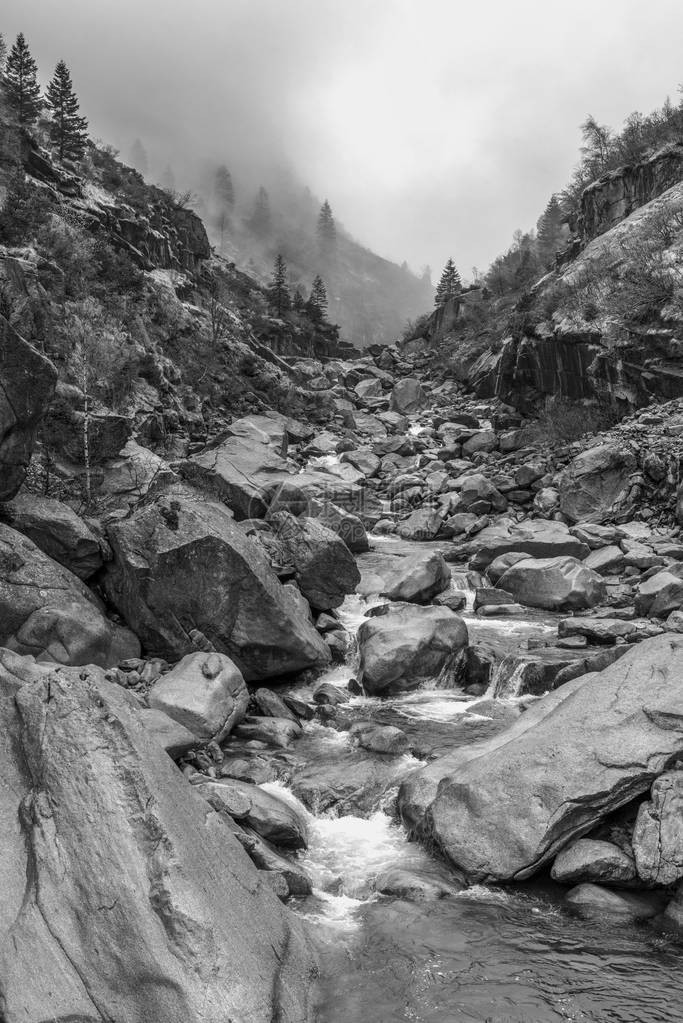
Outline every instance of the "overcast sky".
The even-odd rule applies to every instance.
[[[172,162],[180,182],[208,157],[258,176],[260,163],[288,163],[316,195],[328,198],[336,216],[357,239],[384,255],[418,269],[427,262],[437,271],[451,254],[466,277],[474,264],[483,270],[510,242],[514,229],[532,227],[551,193],[564,185],[577,159],[580,123],[588,113],[617,127],[634,108],[646,112],[676,93],[682,78],[683,3],[679,0],[575,0],[571,3],[549,0],[121,0],[1,0],[0,29],[10,43],[22,29],[46,82],[59,58],[67,62],[93,135],[114,144],[127,157],[133,137],[140,136],[158,162]]]

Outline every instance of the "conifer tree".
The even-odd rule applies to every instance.
[[[450,257],[446,263],[436,290],[435,301],[435,306],[439,307],[460,292],[461,288],[461,278],[453,261]]]
[[[19,33],[6,62],[4,76],[9,103],[16,113],[18,121],[21,126],[27,127],[35,123],[39,115],[42,105],[37,77],[37,66],[26,43],[23,33]]]
[[[252,214],[248,222],[249,226],[254,234],[258,237],[263,238],[267,237],[270,232],[271,224],[271,217],[269,197],[265,188],[261,185],[256,197]]]
[[[144,178],[148,172],[149,163],[146,150],[140,139],[136,138],[133,142],[131,149],[131,160],[132,164],[140,173]]]
[[[4,38],[1,32],[0,34],[0,80],[2,80],[5,63],[7,55],[7,46]]]
[[[537,243],[539,254],[545,263],[553,257],[562,239],[562,229],[564,221],[564,217],[557,195],[552,195],[545,209],[537,223]]]
[[[292,306],[295,311],[299,313],[304,312],[306,304],[302,293],[298,287],[297,287],[294,293],[292,302]]]
[[[47,104],[52,113],[52,121],[50,127],[50,136],[53,143],[57,148],[59,160],[66,158],[78,159],[83,155],[87,140],[87,120],[79,114],[79,103],[73,89],[70,73],[64,61],[60,60],[57,65],[53,77],[48,86],[46,94]]]
[[[326,289],[323,281],[319,274],[313,280],[310,296],[306,305],[306,309],[310,318],[316,322],[321,322],[325,320],[328,302]]]
[[[217,168],[214,181],[214,192],[217,200],[220,206],[232,209],[234,205],[234,189],[232,179],[228,168],[222,164]]]
[[[328,254],[333,250],[336,244],[336,228],[331,208],[326,198],[319,212],[317,224],[317,231],[322,251]]]
[[[175,176],[172,169],[168,163],[163,172],[161,179],[161,187],[163,190],[172,194],[175,192]]]
[[[268,293],[269,302],[276,315],[280,318],[291,306],[291,299],[289,290],[287,284],[287,268],[286,263],[282,255],[278,254],[275,261],[271,283]]]

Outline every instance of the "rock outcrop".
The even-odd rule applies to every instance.
[[[659,196],[683,178],[683,144],[678,143],[667,146],[643,162],[625,166],[603,175],[585,189],[582,195],[578,229],[583,241],[587,242],[608,230],[631,214],[635,210]]]
[[[111,525],[109,533],[115,560],[108,565],[104,585],[107,594],[140,639],[146,651],[176,660],[193,650],[192,633],[197,629],[218,651],[231,657],[247,680],[267,678],[329,663],[330,655],[327,646],[275,576],[264,554],[253,544],[220,505],[182,491],[162,494],[125,520]]]
[[[611,444],[602,444],[588,449],[573,460],[559,479],[560,509],[571,523],[582,522],[600,523],[621,516],[627,517],[629,511],[628,500],[630,485],[629,478],[636,468],[636,462],[632,452],[622,446]]]
[[[31,456],[38,428],[55,390],[57,373],[52,363],[19,335],[4,317],[0,316],[0,501],[6,501],[15,496],[24,479]]]
[[[97,668],[51,670],[0,650],[0,776],[0,860],[4,894],[0,908],[0,968],[3,1017],[8,1020],[55,1020],[198,1023],[227,1018],[253,1023],[276,1018],[288,1023],[312,1020],[311,981],[316,967],[299,922],[282,907],[227,825],[192,788],[146,730],[134,698],[108,682]]]

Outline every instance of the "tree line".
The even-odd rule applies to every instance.
[[[35,125],[44,110],[50,114],[49,135],[60,161],[81,158],[87,145],[87,120],[79,114],[80,105],[73,87],[70,72],[64,61],[59,59],[43,97],[38,80],[38,68],[22,32],[20,32],[9,52],[4,39],[0,33],[0,80],[3,84],[8,105],[18,124],[25,131]]]
[[[327,322],[326,317],[328,305],[327,291],[323,279],[319,274],[314,277],[308,299],[305,299],[300,289],[296,288],[292,297],[288,282],[288,271],[286,262],[282,254],[278,254],[275,260],[270,286],[267,291],[267,298],[270,307],[277,317],[281,318],[291,310],[299,314],[304,315],[316,325],[321,325]]]

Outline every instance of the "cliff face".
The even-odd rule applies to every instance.
[[[683,363],[681,359],[681,342],[662,331],[660,335],[648,334],[615,348],[602,344],[599,337],[536,338],[508,339],[499,352],[486,351],[471,368],[469,382],[479,397],[498,397],[526,412],[532,411],[543,398],[553,396],[574,400],[598,400],[600,404],[613,406],[623,412],[655,400],[668,400],[683,396]]]
[[[105,188],[94,188],[85,180],[60,169],[27,137],[23,142],[22,163],[28,175],[38,182],[56,198],[67,201],[90,220],[93,229],[104,229],[114,244],[127,252],[137,267],[142,270],[165,269],[196,274],[211,255],[211,248],[204,224],[195,212],[177,204],[159,188],[144,185],[141,180],[132,182],[138,187],[142,201],[135,205],[127,202],[119,195]],[[122,172],[121,181],[131,185]],[[129,179],[135,177],[134,172],[128,172]]]
[[[578,225],[579,234],[584,244],[613,227],[636,210],[660,195],[683,178],[683,143],[669,145],[643,163],[623,167],[600,178],[585,190],[582,197],[582,205]]]
[[[498,351],[487,350],[469,369],[469,382],[480,396],[497,396],[528,412],[549,396],[600,402],[622,412],[654,401],[683,397],[683,180],[646,201],[647,188],[658,189],[674,174],[683,175],[683,147],[676,151],[595,185],[584,196],[586,208],[593,212],[592,229],[599,232],[570,263],[543,280],[535,289],[532,306],[520,331],[512,331]],[[630,202],[641,203],[626,216],[619,216]],[[607,227],[610,218],[620,218]]]

